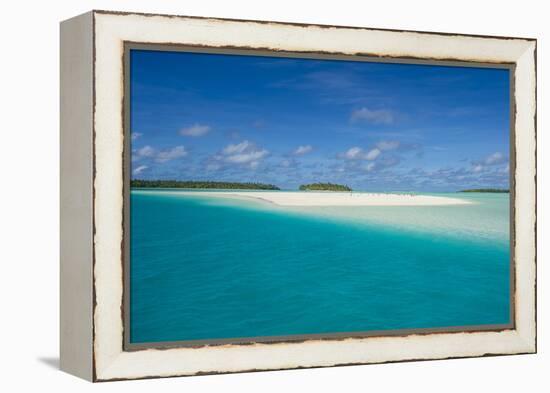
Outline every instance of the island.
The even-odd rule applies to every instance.
[[[223,189],[246,190],[280,190],[280,188],[272,184],[268,184],[249,182],[233,182],[211,181],[190,181],[168,180],[147,180],[131,179],[130,184],[131,188],[172,188],[195,189]]]
[[[468,193],[509,193],[509,189],[505,189],[487,188],[483,188],[481,189],[467,189],[459,191],[459,192]]]
[[[300,185],[299,190],[302,191],[351,191],[353,190],[349,187],[345,185],[336,184],[330,183],[312,183],[308,184]]]

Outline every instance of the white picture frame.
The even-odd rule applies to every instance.
[[[332,366],[450,358],[536,353],[536,39],[492,37],[332,26],[326,26],[98,11],[92,11],[63,22],[61,28],[61,369],[90,381],[101,381]],[[256,51],[294,54],[298,56],[340,56],[377,58],[381,61],[428,62],[470,62],[507,65],[513,68],[513,95],[514,103],[512,142],[514,155],[511,186],[512,210],[514,323],[510,328],[494,331],[448,331],[365,337],[314,338],[292,342],[207,345],[188,347],[124,349],[124,254],[125,164],[124,57],[126,43],[195,47],[210,50]]]

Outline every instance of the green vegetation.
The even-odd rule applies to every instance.
[[[509,193],[509,190],[507,189],[501,189],[487,188],[485,189],[469,189],[458,191],[461,192],[481,193]]]
[[[133,179],[130,184],[132,188],[176,188],[199,189],[243,189],[266,190],[280,190],[280,188],[272,184],[268,184],[245,182],[231,182],[209,181],[189,181],[167,180],[143,180]]]
[[[310,183],[312,184],[307,184],[299,186],[299,190],[304,191],[351,191],[353,190],[349,187],[345,185],[334,184],[330,183]]]

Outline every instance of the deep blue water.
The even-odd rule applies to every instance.
[[[371,209],[372,213],[387,210],[390,221],[409,216],[401,226],[381,224],[382,219],[369,220],[369,209],[352,208],[350,216],[368,219],[352,220],[343,216],[318,214],[314,210],[305,214],[292,209],[274,208],[261,203],[225,200],[196,196],[180,196],[172,192],[131,192],[131,268],[130,341],[134,343],[169,341],[345,332],[413,328],[426,328],[509,323],[509,307],[509,247],[507,227],[496,237],[490,228],[500,228],[508,219],[508,195],[489,196],[475,205],[429,209],[433,221],[446,224],[431,231],[424,226],[417,230],[409,223],[413,207]],[[452,217],[467,217],[472,216],[472,230],[453,230]],[[493,234],[483,238],[482,231]],[[485,216],[478,211],[490,212]]]

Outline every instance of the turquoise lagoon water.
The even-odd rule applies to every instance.
[[[381,330],[431,328],[510,323],[509,194],[449,194],[475,202],[470,205],[416,207],[371,207],[297,208],[281,207],[260,201],[205,197],[200,194],[185,196],[176,191],[155,191],[135,190],[131,192],[130,339],[132,343],[329,333]]]

